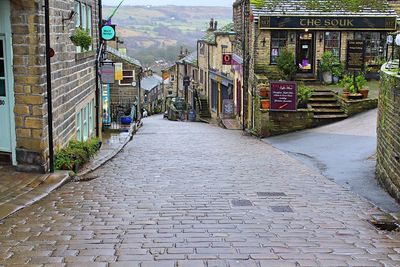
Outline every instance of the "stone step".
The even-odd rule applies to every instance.
[[[314,108],[320,108],[318,107],[325,108],[323,107],[332,108],[339,108],[341,107],[340,104],[336,103],[329,103],[323,102],[325,103],[315,103],[309,104]]]
[[[326,91],[324,92],[325,91],[320,91],[316,92],[314,91],[312,95],[314,97],[333,97],[334,95],[334,93]]]
[[[340,109],[336,108],[338,109],[332,108],[320,108],[318,109],[314,109],[314,114],[317,113],[335,113],[335,114],[339,113],[344,114],[344,112]]]
[[[311,97],[309,100],[309,102],[335,102],[336,104],[337,100],[337,99],[333,97]]]
[[[314,118],[317,119],[343,119],[348,117],[348,116],[344,114],[329,115],[323,114],[325,115],[314,115]]]

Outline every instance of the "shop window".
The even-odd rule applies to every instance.
[[[276,60],[277,58],[280,54],[283,48],[284,49],[286,47],[288,38],[288,32],[284,31],[272,31],[271,34],[271,49],[270,53],[271,57],[271,64],[276,64]]]
[[[341,37],[340,32],[325,32],[324,45],[324,51],[330,51],[336,58],[340,60],[340,49]]]
[[[123,73],[123,78],[120,82],[119,80],[119,85],[128,86],[132,86],[132,84],[134,81],[134,71],[131,70],[127,71],[124,70]]]
[[[373,32],[356,32],[354,36],[356,40],[363,40],[365,45],[365,63],[368,65],[377,65],[385,55],[385,47],[386,35],[385,33]]]
[[[83,29],[88,31],[91,36],[92,36],[92,7],[81,2],[77,1],[74,2],[75,20],[75,28],[79,27]],[[76,52],[78,53],[82,52],[82,48],[78,46],[76,48]],[[88,51],[92,50],[92,46],[90,46]]]

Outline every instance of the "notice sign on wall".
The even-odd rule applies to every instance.
[[[364,69],[365,55],[365,48],[364,41],[360,40],[348,40],[347,47],[347,69],[351,71],[361,71]]]
[[[270,93],[270,110],[277,111],[297,111],[297,84],[294,82],[271,82],[270,85],[271,88]]]
[[[114,64],[115,68],[115,80],[119,81],[123,80],[123,63],[116,63]]]

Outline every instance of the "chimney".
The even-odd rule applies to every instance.
[[[189,52],[187,48],[185,51],[185,55],[189,55]]]
[[[215,20],[214,25],[214,31],[216,31],[218,26],[218,21]]]
[[[209,24],[208,32],[209,31],[213,31],[214,25],[214,20],[215,19],[211,18]]]

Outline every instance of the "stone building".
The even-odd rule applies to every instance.
[[[161,112],[163,103],[165,98],[163,88],[163,82],[162,77],[154,73],[150,70],[144,71],[143,77],[141,83],[141,88],[144,94],[144,98],[143,107],[151,114],[157,113]]]
[[[386,38],[388,33],[396,30],[396,20],[397,16],[395,10],[363,10],[359,12],[312,10],[306,8],[301,1],[292,0],[274,5],[266,5],[260,8],[250,4],[250,0],[239,0],[234,3],[234,29],[238,33],[235,45],[234,58],[238,58],[239,66],[245,57],[244,77],[244,89],[243,98],[248,99],[244,105],[247,105],[246,124],[247,128],[254,129],[258,121],[257,114],[260,109],[260,102],[256,102],[260,83],[269,86],[269,81],[281,79],[277,63],[277,57],[286,49],[294,53],[297,70],[295,80],[316,81],[319,77],[318,63],[325,51],[330,51],[341,61],[347,61],[347,45],[349,40],[363,40],[365,45],[365,62],[368,66],[378,68],[386,54]],[[241,76],[237,70],[235,76]]]
[[[196,105],[194,97],[196,93],[194,93],[198,86],[198,78],[199,74],[197,60],[197,51],[190,53],[187,51],[180,53],[179,59],[176,63],[176,81],[178,96],[184,98],[186,102],[190,104],[191,107],[195,107]],[[184,80],[186,76],[190,84],[185,89]]]
[[[97,0],[58,0],[50,1],[50,45],[55,54],[51,57],[51,77],[46,76],[45,15],[43,1],[33,0],[1,0],[0,5],[0,116],[3,128],[0,132],[0,151],[3,160],[9,161],[20,170],[38,171],[43,172],[49,170],[49,152],[53,148],[49,148],[47,90],[47,78],[51,78],[52,94],[53,100],[52,104],[54,150],[63,147],[72,139],[85,140],[99,133],[99,119],[97,110],[96,79],[96,69],[95,64],[98,39],[99,4]],[[70,37],[78,26],[87,30],[94,41],[87,52],[71,43]]]
[[[232,62],[231,58],[233,53],[233,48],[230,36],[234,36],[233,24],[228,24],[223,27],[218,29],[217,25],[217,21],[211,20],[207,33],[202,39],[198,41],[197,49],[198,59],[198,67],[199,71],[198,80],[200,90],[200,96],[206,98],[211,112],[211,116],[217,118],[221,115],[223,101],[228,99],[233,100],[237,109],[236,113],[240,117],[242,104],[241,99],[241,94],[239,94],[234,89],[234,73],[232,67]],[[228,60],[224,62],[223,57],[226,56]]]

